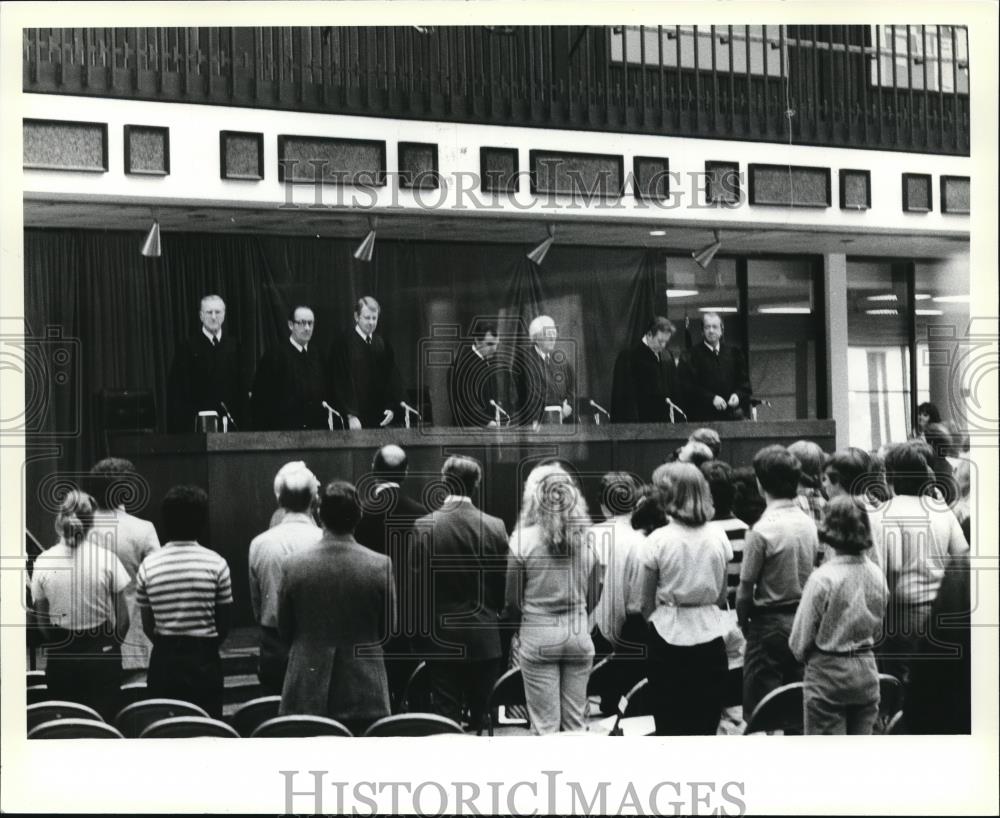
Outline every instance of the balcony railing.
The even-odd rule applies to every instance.
[[[969,69],[967,31],[954,26],[718,26],[594,27],[492,26],[480,27],[25,29],[23,40],[23,85],[24,91],[389,117],[728,139],[969,155]]]

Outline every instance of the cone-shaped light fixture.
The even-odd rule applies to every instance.
[[[375,220],[369,219],[369,231],[365,237],[354,252],[354,258],[363,262],[371,262],[375,245],[376,237]]]
[[[151,258],[159,258],[161,255],[161,250],[160,227],[158,221],[155,219],[152,225],[148,232],[141,249],[141,253],[144,257]]]
[[[548,225],[548,237],[528,253],[526,257],[537,265],[541,265],[554,242],[554,237],[555,229],[553,225]]]
[[[699,266],[706,270],[721,247],[721,240],[718,230],[713,231],[714,237],[714,241],[704,247],[692,252],[692,257]]]

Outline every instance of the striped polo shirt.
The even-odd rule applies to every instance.
[[[192,541],[175,541],[152,553],[143,561],[136,576],[136,600],[138,605],[151,608],[155,619],[155,632],[160,636],[218,637],[215,620],[215,605],[233,603],[229,566],[220,555]]]

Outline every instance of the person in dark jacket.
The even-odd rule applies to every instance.
[[[691,347],[682,359],[681,370],[687,396],[686,409],[689,421],[696,422],[719,420],[742,420],[750,417],[750,399],[752,392],[745,358],[743,351],[722,341],[724,329],[721,317],[717,313],[708,312],[703,315],[703,341]]]
[[[613,379],[611,417],[614,422],[652,423],[671,422],[671,408],[668,402],[679,403],[677,392],[677,364],[667,346],[675,330],[674,326],[667,318],[655,317],[640,341],[619,354],[615,366]],[[675,414],[674,419],[679,422],[684,418]]]

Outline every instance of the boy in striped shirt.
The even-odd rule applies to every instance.
[[[185,700],[199,705],[215,718],[222,717],[223,675],[219,646],[228,632],[232,599],[229,566],[221,556],[199,544],[207,528],[209,499],[202,489],[192,486],[177,486],[169,490],[162,503],[163,537],[167,542],[161,550],[151,553],[142,563],[136,576],[136,600],[141,612],[143,629],[153,644],[147,680],[149,693],[155,696]]]

